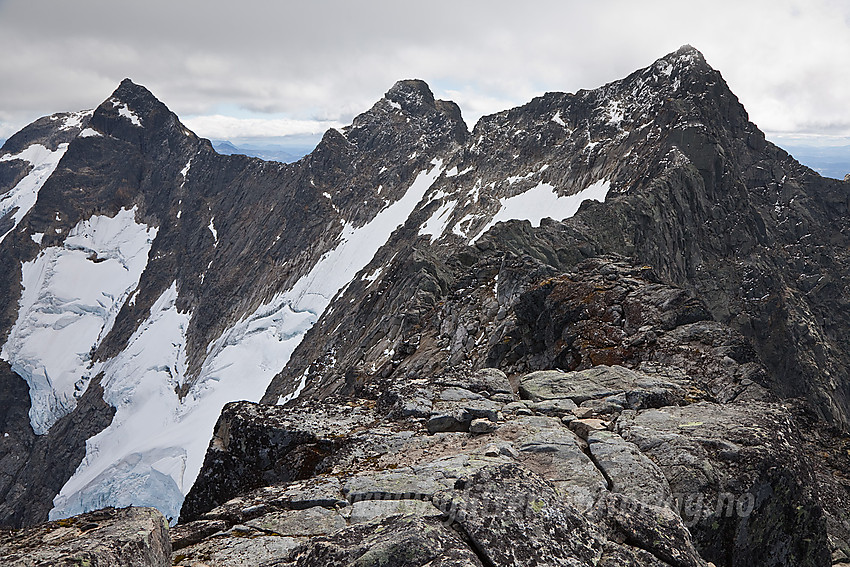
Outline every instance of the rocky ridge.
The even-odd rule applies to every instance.
[[[397,372],[381,379],[375,376],[360,389],[286,407],[240,403],[229,405],[221,416],[202,473],[186,500],[175,535],[176,557],[187,566],[194,561],[229,564],[224,553],[249,525],[256,536],[287,544],[273,564],[318,565],[330,548],[352,563],[367,551],[335,548],[356,528],[362,531],[397,517],[433,517],[460,534],[484,565],[563,564],[524,553],[545,548],[569,564],[701,565],[828,564],[830,552],[846,549],[847,525],[837,509],[826,509],[813,481],[818,470],[830,478],[831,492],[846,500],[846,487],[813,459],[813,447],[802,442],[794,411],[756,381],[767,375],[741,335],[710,319],[704,304],[680,290],[657,282],[651,272],[616,259],[589,260],[554,281],[549,277],[525,293],[526,301],[544,289],[550,301],[541,312],[553,315],[588,309],[588,292],[595,295],[581,342],[586,355],[611,350],[605,318],[596,309],[613,314],[616,306],[628,306],[619,329],[632,329],[630,367],[597,363],[578,371],[540,370],[519,375],[514,385],[501,370],[450,368],[422,373],[418,380]],[[576,529],[568,540],[582,545],[564,550],[557,533],[546,527],[549,493],[557,495],[559,521]],[[544,351],[559,351],[530,318],[514,323]],[[298,532],[305,523],[265,524],[284,517],[326,516],[333,511],[318,532]],[[423,565],[443,552],[436,548],[404,565]],[[503,478],[520,478],[529,491],[499,485]],[[400,545],[391,534],[408,533],[389,525],[383,545]],[[609,291],[616,287],[629,288],[630,299]],[[582,327],[564,320],[562,329]]]

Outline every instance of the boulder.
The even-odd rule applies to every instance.
[[[540,477],[513,463],[482,468],[457,490],[436,495],[434,501],[450,521],[455,523],[489,565],[500,567],[583,565],[594,565],[601,556],[604,538],[579,511],[558,495],[552,486]]]
[[[300,537],[282,536],[257,530],[245,529],[234,529],[227,533],[216,534],[195,545],[184,548],[174,553],[171,565],[182,567],[253,567],[259,565],[278,565],[291,559],[293,551],[307,539]]]
[[[346,514],[336,509],[315,506],[301,510],[278,510],[248,521],[243,525],[265,532],[294,537],[322,535],[335,532],[347,526]],[[349,514],[353,514],[351,510],[343,508]]]
[[[492,368],[484,368],[471,373],[458,374],[441,378],[440,383],[447,386],[454,386],[466,389],[478,393],[485,392],[491,394],[507,394],[513,396],[514,392],[505,373],[498,369]]]
[[[582,509],[588,509],[592,505],[601,490],[607,489],[607,482],[599,470],[584,451],[583,442],[556,418],[534,417],[520,417],[500,428],[498,435],[506,440],[510,440],[519,451],[519,460],[522,465],[540,476],[550,483],[576,506]]]
[[[106,508],[62,520],[53,521],[20,530],[0,531],[0,556],[4,565],[17,565],[23,567],[51,567],[59,565],[73,565],[145,567],[170,567],[172,549],[167,522],[160,512],[151,508]]]
[[[640,452],[636,445],[626,441],[614,433],[602,430],[590,432],[587,439],[590,453],[596,466],[602,471],[611,484],[610,488],[612,492],[623,493],[646,504],[658,506],[672,506],[672,494],[669,484],[662,471],[653,461]]]
[[[623,412],[617,422],[617,431],[657,464],[670,484],[677,511],[694,536],[695,545],[704,558],[717,564],[738,567],[767,563],[777,565],[826,565],[829,561],[826,522],[814,488],[812,470],[787,410],[778,404],[750,401],[719,405],[705,401],[687,406]]]
[[[616,541],[626,540],[632,545],[650,553],[658,559],[675,567],[707,567],[706,562],[702,559],[694,546],[689,532],[678,515],[667,507],[658,507],[645,504],[623,494],[604,493],[595,505],[594,511],[602,524],[606,524],[610,530],[608,537]]]
[[[578,405],[590,400],[598,400],[624,394],[627,406],[633,409],[679,404],[684,398],[686,391],[680,385],[620,366],[599,365],[586,370],[571,372],[563,372],[554,370],[538,371],[523,376],[520,381],[519,391],[522,397],[537,402],[556,399],[569,399]],[[611,404],[617,403],[611,398]]]
[[[448,567],[484,567],[478,557],[456,532],[439,519],[414,516],[394,515],[376,522],[355,525],[329,536],[315,538],[294,551],[291,563],[281,562],[275,565],[298,567],[320,567],[350,565],[361,567],[423,567],[437,565]]]
[[[440,512],[428,501],[405,499],[398,500],[365,500],[354,503],[351,510],[350,523],[355,524],[369,522],[395,515],[432,516],[439,516]]]

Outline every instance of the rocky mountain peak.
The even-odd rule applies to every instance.
[[[18,154],[34,144],[39,144],[51,151],[56,151],[61,144],[67,144],[76,137],[81,131],[87,127],[92,114],[91,110],[86,111],[59,113],[43,117],[30,124],[6,140],[0,151],[0,157]],[[0,184],[0,195],[4,192]]]
[[[90,124],[97,133],[114,137],[137,144],[144,140],[152,140],[173,134],[197,140],[196,136],[181,124],[176,116],[144,86],[134,83],[130,78],[125,78],[109,98],[104,101],[95,111]]]
[[[393,136],[406,136],[405,132],[414,134],[425,147],[446,136],[456,144],[462,144],[468,135],[468,131],[457,105],[451,102],[435,100],[433,93],[424,81],[410,79],[399,81],[368,111],[357,116],[349,127],[344,130],[348,140],[359,146],[373,147],[377,144],[386,145],[390,144],[397,145],[399,140],[389,141]],[[418,150],[416,154],[424,154],[423,150]]]
[[[149,111],[158,106],[164,106],[154,94],[145,87],[139,84],[135,83],[129,78],[126,78],[121,81],[109,100],[115,103],[131,106],[136,110],[144,114]]]
[[[386,99],[401,105],[403,109],[410,111],[424,106],[431,109],[435,108],[435,98],[429,86],[424,81],[417,79],[399,80],[385,95]]]
[[[719,74],[706,60],[700,51],[690,45],[686,45],[658,59],[651,65],[634,73],[630,77],[638,76],[647,77],[653,74],[660,79],[657,86],[662,86],[667,82],[678,87],[688,82],[692,82],[701,76],[710,81]],[[628,82],[628,78],[624,81]]]
[[[686,64],[697,65],[708,65],[702,52],[687,43],[675,51],[662,58],[668,60],[679,60]]]

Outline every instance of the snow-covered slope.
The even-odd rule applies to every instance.
[[[34,260],[22,264],[23,288],[17,320],[2,350],[2,357],[29,384],[31,401],[30,417],[33,430],[42,435],[59,419],[73,409],[76,398],[84,392],[95,371],[91,367],[91,353],[110,330],[121,307],[136,287],[147,263],[149,251],[158,229],[137,222],[133,210],[122,210],[114,217],[96,215],[76,225],[69,233],[62,247],[52,246],[42,250]]]
[[[92,372],[103,372],[104,399],[118,410],[110,426],[87,442],[85,459],[54,501],[50,517],[55,520],[104,506],[155,506],[173,520],[177,519],[183,499],[200,470],[212,429],[224,405],[235,400],[259,401],[273,377],[285,366],[292,352],[331,301],[372,258],[396,228],[403,224],[436,178],[442,173],[441,161],[435,160],[428,169],[419,173],[402,198],[377,213],[369,223],[356,228],[346,223],[340,244],[322,256],[313,269],[286,292],[279,294],[227,330],[210,346],[199,376],[192,384],[187,395],[181,398],[177,393],[186,381],[186,332],[192,313],[180,313],[176,306],[178,291],[175,283],[156,302],[148,319],[141,324],[124,351],[113,359],[94,365]]]

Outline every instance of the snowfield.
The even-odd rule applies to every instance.
[[[599,180],[575,194],[567,196],[559,196],[555,191],[554,187],[546,183],[541,183],[527,191],[512,197],[500,199],[501,208],[485,227],[472,239],[470,243],[475,243],[479,238],[497,223],[512,220],[529,220],[533,226],[538,227],[542,219],[549,218],[556,220],[563,220],[575,215],[584,200],[593,200],[604,202],[610,188],[610,182],[606,180]]]
[[[19,305],[18,317],[0,354],[29,385],[31,401],[30,418],[33,429],[38,434],[45,434],[56,421],[74,409],[77,397],[83,393],[95,371],[90,365],[90,353],[110,330],[121,307],[136,287],[147,264],[149,250],[158,230],[135,221],[135,209],[121,211],[113,218],[97,215],[74,226],[61,247],[47,247],[35,259],[22,265],[23,290]]]

